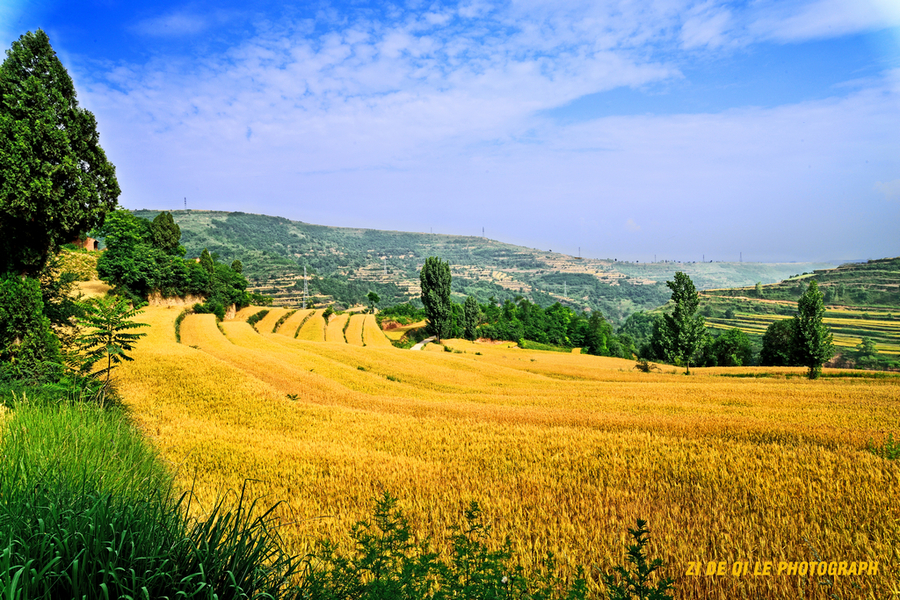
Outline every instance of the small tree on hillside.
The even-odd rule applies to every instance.
[[[376,306],[380,301],[379,295],[375,291],[370,291],[367,295],[367,300],[368,298],[370,308],[370,312],[374,314]]]
[[[812,279],[806,291],[800,298],[798,302],[798,313],[795,318],[794,333],[794,347],[798,363],[808,368],[808,379],[816,379],[820,375],[822,365],[834,356],[833,337],[831,331],[824,323],[824,316],[825,312],[823,296],[819,289],[816,281]]]
[[[436,257],[428,257],[420,272],[421,296],[429,326],[431,332],[439,341],[450,333],[452,311],[450,295],[451,285],[451,274],[449,264]]]

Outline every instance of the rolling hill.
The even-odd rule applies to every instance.
[[[315,225],[281,218],[247,213],[190,210],[171,212],[182,231],[182,241],[191,257],[198,255],[205,247],[225,261],[240,259],[253,289],[273,297],[276,305],[297,306],[303,298],[303,271],[307,269],[310,298],[318,305],[333,301],[346,306],[362,302],[368,290],[380,294],[384,306],[419,298],[418,272],[427,256],[438,256],[450,263],[453,276],[453,292],[457,302],[470,293],[483,302],[492,296],[500,300],[521,295],[545,307],[557,301],[576,309],[601,310],[612,322],[621,322],[632,312],[662,305],[670,295],[664,282],[680,269],[688,273],[700,289],[753,285],[757,281],[773,283],[799,272],[836,266],[829,263],[632,263],[609,259],[589,259],[509,244],[481,237],[344,228]],[[140,210],[134,214],[152,220],[160,211]]]

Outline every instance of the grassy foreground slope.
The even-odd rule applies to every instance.
[[[182,345],[175,342],[174,325],[178,309],[149,308],[141,320],[153,325],[121,375],[121,389],[135,417],[178,471],[181,485],[194,488],[201,506],[209,506],[221,491],[238,489],[248,480],[253,494],[280,505],[285,537],[297,552],[306,551],[320,534],[342,541],[350,524],[367,516],[372,499],[387,489],[397,495],[418,532],[445,544],[449,527],[472,499],[480,502],[499,539],[508,534],[525,562],[535,563],[547,551],[554,551],[563,567],[574,564],[607,566],[621,563],[626,530],[638,516],[649,520],[655,553],[667,563],[667,574],[678,578],[679,598],[768,598],[883,597],[898,585],[897,566],[900,562],[900,465],[867,452],[867,442],[900,430],[900,382],[896,379],[830,378],[815,382],[787,377],[798,369],[741,369],[770,373],[768,378],[734,378],[730,369],[699,369],[692,378],[666,371],[646,374],[633,371],[632,362],[608,358],[533,351],[455,341],[449,344],[459,352],[421,352],[303,340],[254,328],[239,319],[217,325],[211,315],[190,315],[181,324]],[[877,575],[822,578],[795,575],[704,577],[685,576],[689,561],[740,561],[877,561],[881,566]]]
[[[618,323],[635,310],[654,308],[667,300],[670,293],[663,283],[679,270],[688,272],[699,288],[728,287],[776,282],[798,272],[835,266],[827,263],[797,263],[775,264],[728,262],[704,263],[665,262],[650,264],[627,263],[611,259],[584,259],[560,253],[512,245],[481,237],[372,230],[321,226],[265,215],[194,210],[171,213],[182,230],[182,242],[193,257],[206,248],[219,254],[222,261],[241,260],[253,290],[275,297],[276,303],[297,305],[302,298],[304,266],[308,268],[310,292],[318,303],[334,300],[346,305],[364,302],[367,291],[377,291],[384,305],[404,302],[420,295],[418,273],[426,257],[438,256],[451,264],[456,300],[473,293],[484,303],[492,295],[502,301],[520,294],[545,307],[557,301],[577,309],[600,309],[606,317]],[[152,220],[159,211],[141,210],[135,214]]]

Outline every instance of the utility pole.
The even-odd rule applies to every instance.
[[[567,283],[564,279],[564,295],[563,293],[564,298],[567,297]]]
[[[184,207],[186,211],[187,209],[186,196],[185,198],[184,196]]]
[[[386,257],[382,257],[383,263],[383,275],[386,279]]]

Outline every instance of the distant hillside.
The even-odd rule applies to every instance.
[[[736,327],[753,336],[761,336],[769,325],[776,320],[793,316],[796,312],[797,301],[812,279],[816,280],[824,295],[826,306],[825,321],[833,331],[835,344],[839,351],[853,350],[865,336],[875,342],[880,352],[893,356],[900,355],[900,257],[840,265],[834,269],[803,273],[772,285],[761,285],[758,293],[756,287],[706,290],[701,295],[701,310],[711,328],[723,330]]]
[[[833,269],[821,269],[792,276],[776,284],[762,286],[762,299],[796,301],[807,287],[809,279],[815,279],[824,295],[826,304],[860,307],[876,307],[893,308],[900,307],[900,257],[872,260],[862,263],[850,263],[841,265]],[[713,296],[758,298],[755,288],[743,288],[720,290],[709,290],[706,295]]]
[[[671,295],[664,282],[680,270],[688,272],[699,289],[751,285],[757,282],[772,283],[796,273],[835,266],[821,263],[666,263],[644,264],[582,258],[517,246],[479,237],[328,227],[255,214],[190,210],[171,213],[182,230],[182,241],[191,257],[197,255],[206,247],[223,261],[240,260],[253,289],[275,297],[277,305],[297,305],[302,299],[304,265],[307,269],[310,294],[318,304],[333,301],[346,305],[361,303],[369,290],[377,291],[385,305],[419,298],[418,272],[427,256],[438,256],[450,263],[453,276],[453,291],[458,300],[471,293],[484,303],[491,295],[500,300],[522,295],[545,307],[557,301],[576,309],[600,310],[612,321],[619,322],[636,310],[652,308],[664,303]],[[160,211],[142,210],[134,213],[151,220]]]

